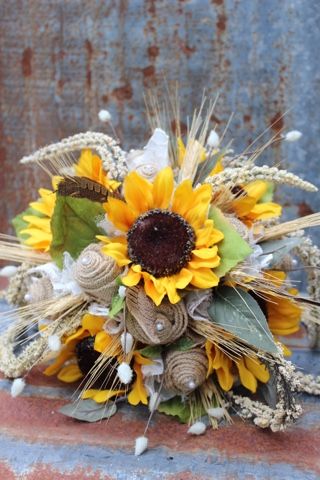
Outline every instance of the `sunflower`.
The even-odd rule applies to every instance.
[[[225,391],[229,391],[233,386],[236,379],[239,378],[241,384],[253,393],[257,392],[258,382],[266,383],[269,381],[270,375],[265,366],[256,358],[244,356],[235,361],[230,358],[216,345],[207,340],[205,346],[208,360],[208,370],[207,377],[215,372],[220,387]]]
[[[152,184],[135,172],[129,173],[123,183],[124,201],[110,197],[105,205],[108,219],[123,235],[111,238],[100,236],[99,239],[106,243],[101,251],[115,259],[119,266],[127,266],[129,272],[121,279],[125,286],[131,287],[143,280],[146,293],[158,306],[166,294],[172,304],[181,300],[177,290],[185,288],[189,285],[199,288],[210,288],[218,284],[219,279],[212,269],[220,264],[217,243],[223,239],[223,234],[214,227],[213,220],[208,219],[208,215],[211,198],[211,186],[202,185],[193,190],[191,180],[185,180],[175,188],[172,168],[168,167],[159,172]]]
[[[95,375],[96,379],[95,383],[99,383],[99,389],[96,384],[91,388],[83,391],[82,396],[83,399],[92,399],[98,403],[103,403],[116,396],[128,393],[125,388],[114,388],[120,386],[116,376],[116,365],[123,360],[123,356],[119,341],[102,329],[105,322],[105,318],[100,317],[89,314],[85,314],[82,320],[82,325],[78,328],[76,332],[66,337],[63,342],[63,349],[52,364],[45,369],[44,373],[48,376],[57,375],[58,379],[66,383],[72,383],[83,379],[92,372],[92,368],[101,355],[109,357],[108,370]],[[147,404],[148,393],[144,385],[141,365],[151,365],[153,361],[142,356],[138,351],[134,351],[132,355],[135,378],[133,384],[129,386],[128,402],[133,405],[137,405],[138,403]]]
[[[277,296],[270,294],[264,294],[263,298],[259,297],[256,298],[261,308],[264,312],[266,316],[270,330],[275,337],[280,336],[287,336],[299,331],[302,314],[302,310],[292,299],[281,296]],[[268,270],[265,275],[267,279],[277,287],[282,287],[287,277],[286,273],[282,271],[278,271]],[[291,295],[296,295],[299,293],[297,289],[293,288],[287,288],[287,293]],[[289,348],[281,342],[285,356],[291,355],[291,352]]]
[[[241,187],[234,187],[233,192],[236,196],[236,197],[232,203],[232,207],[237,216],[248,226],[252,226],[253,223],[258,220],[264,220],[281,216],[282,208],[279,204],[272,202],[266,202],[262,201],[263,197],[268,191],[268,183],[261,180],[257,180]]]
[[[30,203],[30,207],[41,214],[41,216],[33,215],[26,215],[22,218],[29,225],[20,233],[28,235],[27,239],[22,241],[36,250],[47,252],[49,251],[52,239],[51,224],[51,218],[54,211],[56,199],[56,192],[59,183],[63,177],[54,176],[52,180],[53,191],[43,188],[39,190],[40,198],[35,202]],[[77,164],[73,167],[77,176],[85,177],[102,185],[109,191],[113,191],[117,189],[120,183],[109,179],[107,174],[103,169],[102,160],[90,150],[87,149],[82,151]]]
[[[109,191],[111,192],[116,190],[120,184],[119,182],[112,180],[108,178],[108,174],[104,171],[102,162],[101,158],[93,153],[90,149],[83,150],[77,163],[74,168],[77,176],[85,177],[98,183],[103,186]]]
[[[35,215],[24,215],[23,220],[29,225],[19,233],[28,235],[28,238],[22,241],[27,245],[32,247],[33,249],[46,252],[49,250],[52,239],[51,225],[50,224],[55,205],[56,195],[52,190],[41,188],[38,190],[40,197],[36,202],[30,202],[30,207],[41,214],[41,216]],[[58,177],[54,177],[52,181],[53,188],[55,188],[57,184],[56,179]]]

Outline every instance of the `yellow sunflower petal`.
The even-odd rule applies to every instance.
[[[134,286],[138,284],[141,278],[141,274],[140,272],[136,272],[131,268],[130,268],[127,274],[121,279],[123,284],[128,287],[130,287]]]
[[[231,374],[231,369],[226,367],[222,368],[219,368],[216,372],[216,376],[217,374],[218,381],[221,387],[224,391],[228,391],[232,388],[234,381],[234,377],[232,373]]]
[[[267,383],[269,381],[270,377],[269,371],[267,369],[263,364],[256,359],[251,358],[249,357],[245,357],[245,365],[258,380],[263,383]]]
[[[66,366],[61,369],[57,376],[58,379],[66,383],[72,383],[77,381],[83,378],[83,374],[77,364],[71,364]]]
[[[101,331],[106,320],[102,317],[97,316],[90,314],[85,314],[82,319],[82,325],[83,329],[89,331],[91,337],[92,336],[96,335],[99,331]]]
[[[222,232],[214,228],[214,221],[209,219],[205,221],[203,228],[197,229],[196,234],[196,247],[200,249],[201,248],[205,248],[217,243],[221,241],[224,237]]]
[[[145,387],[143,383],[143,378],[141,370],[141,366],[135,362],[134,366],[134,370],[136,374],[136,379],[133,385],[132,389],[127,397],[129,404],[134,405],[134,406],[139,404],[140,403],[147,405],[148,403],[147,396],[147,392]]]
[[[255,393],[257,388],[257,381],[255,377],[251,371],[245,366],[244,360],[243,358],[239,359],[236,363],[239,373],[241,384],[253,393]]]
[[[97,352],[102,353],[107,356],[111,353],[113,354],[113,338],[108,334],[104,331],[101,331],[97,333],[95,337],[94,348]]]
[[[211,288],[219,284],[219,279],[217,275],[210,269],[208,268],[204,268],[194,269],[188,268],[191,272],[193,275],[193,277],[190,283],[194,286],[202,289]]]
[[[121,395],[125,393],[125,390],[104,390],[92,389],[88,389],[83,392],[81,396],[82,399],[92,399],[97,403],[104,403],[108,401],[110,399],[116,396]]]
[[[128,258],[127,253],[127,245],[120,243],[113,242],[102,247],[101,250],[105,255],[110,256],[117,262],[118,266],[123,266],[128,265],[132,261]]]
[[[142,177],[136,172],[130,172],[126,177],[123,184],[124,194],[125,199],[129,207],[130,211],[134,211],[136,215],[140,215],[153,207],[153,203],[152,184]]]
[[[222,159],[219,159],[216,163],[214,167],[211,171],[209,175],[210,176],[212,176],[222,172],[224,169],[223,165],[222,164]]]
[[[73,334],[68,336],[65,341],[66,345],[70,344],[73,340],[80,340],[88,336],[88,333],[85,328],[81,327]]]
[[[243,187],[243,189],[247,192],[248,196],[255,198],[256,202],[258,202],[263,196],[266,192],[268,188],[268,183],[264,181],[260,180],[256,180],[256,181],[251,182]]]
[[[130,228],[134,222],[137,216],[128,206],[124,201],[111,197],[110,197],[104,205],[106,211],[109,219],[116,228],[122,231],[127,232]]]
[[[152,299],[156,306],[160,305],[163,299],[166,294],[166,291],[162,284],[161,285],[158,281],[157,283],[155,278],[149,275],[146,276],[142,271],[144,278],[144,289],[147,296],[148,296]]]
[[[70,359],[74,356],[74,354],[73,350],[67,347],[64,347],[62,351],[59,354],[54,362],[45,369],[43,373],[47,376],[49,376],[56,375],[59,371],[65,362]]]
[[[256,203],[256,199],[254,197],[246,196],[242,196],[240,197],[235,199],[232,203],[232,208],[236,214],[239,218],[242,218],[249,214]]]
[[[247,215],[249,219],[256,220],[262,220],[281,216],[282,212],[282,208],[279,204],[271,202],[264,202],[266,203],[257,204],[252,208],[248,215]]]
[[[169,206],[173,191],[174,187],[173,171],[169,166],[159,172],[154,181],[153,186],[153,208],[167,209]]]

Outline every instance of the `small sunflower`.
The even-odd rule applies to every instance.
[[[56,199],[56,192],[59,183],[63,177],[54,176],[52,180],[53,191],[41,188],[39,191],[40,197],[36,202],[29,203],[31,207],[42,215],[41,217],[36,215],[26,215],[22,218],[29,224],[21,233],[29,236],[23,242],[36,250],[47,252],[49,251],[52,239],[51,224],[51,218],[54,211]],[[82,151],[77,164],[73,167],[77,176],[85,177],[98,183],[105,187],[109,191],[113,191],[117,189],[120,183],[108,178],[108,174],[103,169],[102,159],[87,149]]]
[[[279,204],[272,202],[263,202],[262,199],[268,189],[268,183],[261,180],[257,180],[241,187],[235,187],[233,192],[237,197],[232,203],[232,207],[236,214],[246,225],[251,226],[256,220],[264,220],[281,216],[282,208]]]
[[[39,191],[40,198],[36,201],[30,203],[30,207],[41,214],[41,216],[33,215],[27,215],[23,216],[23,220],[28,223],[28,226],[19,233],[28,235],[28,238],[22,241],[27,245],[36,250],[47,252],[49,250],[52,239],[51,224],[51,219],[54,209],[56,200],[56,196],[55,192],[48,189],[40,188]],[[57,184],[57,177],[53,177],[52,182],[55,191]]]
[[[217,243],[223,239],[223,234],[214,227],[214,221],[207,218],[211,199],[211,186],[202,185],[193,190],[191,180],[185,180],[175,188],[172,168],[168,167],[158,173],[152,184],[135,172],[129,173],[123,183],[124,201],[110,197],[105,205],[108,219],[123,235],[111,238],[98,237],[107,244],[101,249],[105,254],[114,258],[119,266],[128,266],[128,273],[121,279],[125,286],[131,287],[143,280],[146,293],[158,306],[166,294],[171,303],[176,303],[181,299],[177,291],[190,285],[199,288],[210,288],[218,284],[219,279],[212,269],[216,268],[220,262]]]
[[[265,366],[256,358],[244,356],[235,361],[230,358],[216,345],[207,340],[205,345],[208,361],[208,376],[214,373],[216,374],[219,385],[225,391],[229,391],[233,386],[236,379],[239,378],[241,384],[253,393],[257,392],[258,382],[265,383],[269,382],[270,375]]]
[[[275,337],[280,336],[284,337],[293,334],[299,330],[302,316],[302,310],[294,301],[289,298],[268,294],[264,294],[263,298],[257,296],[256,298],[262,310],[264,311],[270,330]],[[284,283],[287,277],[286,273],[282,271],[276,271],[270,270],[266,272],[266,278],[277,287],[281,287]],[[299,293],[297,289],[293,288],[287,288],[288,295],[296,295]],[[284,354],[287,356],[291,355],[290,349],[282,343]]]
[[[100,157],[96,155],[89,149],[84,149],[81,154],[77,164],[75,166],[75,172],[77,176],[84,177],[96,182],[105,187],[109,191],[111,192],[117,189],[120,183],[114,180],[108,179],[108,174],[104,171],[102,161]]]

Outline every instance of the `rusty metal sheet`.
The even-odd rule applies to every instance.
[[[273,147],[262,160],[279,162],[319,184],[318,156],[320,132],[320,69],[318,60],[320,3],[315,0],[271,0],[265,1],[245,0],[185,0],[173,2],[162,0],[99,0],[88,2],[84,0],[55,1],[37,0],[12,0],[0,2],[0,88],[1,102],[0,119],[1,209],[0,226],[2,231],[8,231],[10,217],[23,209],[27,201],[35,196],[35,189],[46,179],[37,169],[17,168],[19,158],[39,147],[65,136],[99,126],[97,114],[101,108],[110,109],[119,136],[127,147],[141,144],[148,134],[144,112],[143,89],[161,84],[164,78],[179,81],[184,115],[190,114],[200,101],[203,89],[210,95],[221,94],[213,119],[221,132],[232,111],[236,115],[225,140],[234,139],[234,145],[238,151],[273,123],[273,134],[281,128],[301,130],[304,134],[300,143]],[[281,194],[281,199],[288,205],[290,214],[306,214],[320,209],[318,196],[290,189]]]

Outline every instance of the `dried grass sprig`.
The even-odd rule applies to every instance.
[[[306,228],[316,227],[320,225],[320,213],[315,213],[310,215],[309,215],[286,222],[275,225],[265,229],[263,235],[259,240],[264,241],[282,237],[291,233],[293,233]]]
[[[105,171],[108,171],[111,177],[117,179],[123,179],[127,171],[125,153],[119,146],[117,141],[111,137],[101,132],[89,132],[77,134],[73,136],[66,138],[61,141],[42,148],[31,155],[23,157],[20,161],[23,164],[36,163],[41,166],[47,162],[54,169],[54,173],[64,174],[66,168],[70,167],[74,163],[74,159],[71,153],[87,148],[92,149],[98,153],[102,160]]]
[[[285,170],[281,170],[276,167],[271,167],[264,165],[266,166],[245,166],[241,168],[227,168],[222,172],[213,176],[208,177],[205,181],[215,188],[219,187],[222,185],[227,186],[231,188],[235,185],[244,184],[257,180],[263,180],[280,184],[285,184],[297,187],[307,191],[313,192],[317,191],[317,187],[310,183],[301,179],[296,175],[290,173]]]

